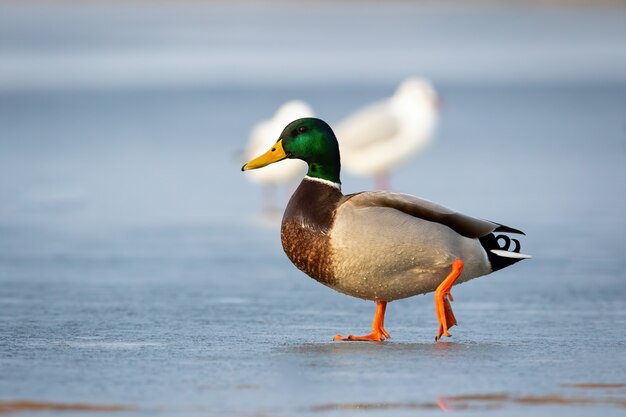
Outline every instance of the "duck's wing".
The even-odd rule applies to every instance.
[[[398,133],[400,128],[398,120],[390,109],[388,102],[379,102],[364,108],[351,115],[337,126],[336,131],[340,146],[351,151],[355,151],[393,139]]]
[[[522,231],[494,222],[468,216],[428,200],[405,194],[381,191],[379,192],[365,192],[347,195],[345,200],[357,207],[387,207],[421,219],[442,224],[450,228],[460,235],[470,238],[479,238],[493,232],[524,234]]]

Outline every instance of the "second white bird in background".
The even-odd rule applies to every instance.
[[[377,189],[390,189],[389,173],[393,168],[424,149],[431,139],[436,128],[438,120],[439,98],[433,86],[428,80],[421,78],[408,78],[401,83],[392,97],[382,101],[374,103],[355,112],[337,125],[336,130],[340,146],[343,167],[351,174],[361,176],[374,176]]]

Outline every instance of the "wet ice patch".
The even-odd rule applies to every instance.
[[[220,297],[216,299],[216,303],[227,305],[236,305],[249,304],[250,300],[246,298],[240,297]]]
[[[97,338],[87,337],[79,337],[74,340],[66,342],[69,346],[76,348],[95,349],[124,350],[137,349],[148,347],[153,347],[160,346],[163,344],[156,342],[148,342],[144,341],[138,342],[102,340]]]

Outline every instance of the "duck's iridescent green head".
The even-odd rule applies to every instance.
[[[333,131],[327,123],[320,119],[314,118],[303,118],[294,121],[287,125],[274,146],[264,154],[250,161],[242,167],[242,171],[263,167],[286,158],[299,159],[306,161],[309,167],[307,176],[319,178],[340,184],[340,157],[338,143]]]

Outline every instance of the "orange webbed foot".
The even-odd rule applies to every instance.
[[[350,335],[346,336],[338,335],[340,334],[334,336],[333,341],[366,341],[381,342],[385,340],[389,336],[386,336],[382,333],[378,332],[374,332],[367,335],[361,336]]]
[[[453,299],[450,291],[457,278],[460,276],[464,264],[462,260],[458,259],[453,262],[451,272],[438,287],[434,294],[435,302],[435,307],[438,320],[440,324],[438,332],[435,341],[439,340],[442,336],[451,337],[447,330],[458,323],[452,311],[450,303]]]
[[[377,301],[377,307],[376,312],[372,326],[372,333],[362,336],[349,335],[347,336],[337,335],[332,339],[335,341],[368,341],[381,342],[391,337],[389,334],[384,328],[384,318],[387,302],[383,301]]]

